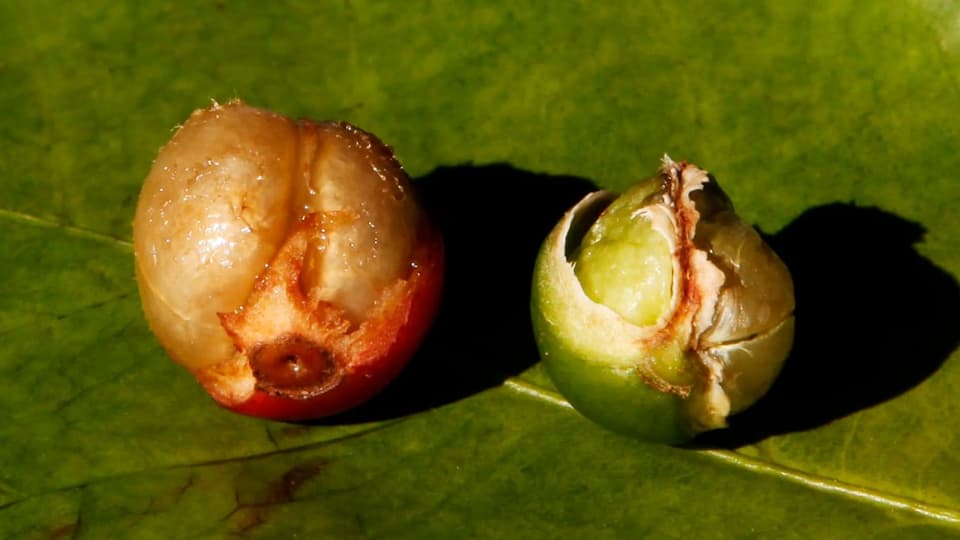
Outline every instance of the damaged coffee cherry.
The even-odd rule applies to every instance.
[[[794,330],[794,294],[789,270],[752,227],[742,222],[712,176],[695,166],[665,159],[659,174],[632,187],[620,197],[602,191],[587,196],[564,216],[541,248],[535,270],[532,311],[537,343],[551,379],[572,405],[586,416],[609,428],[649,440],[677,444],[702,431],[725,427],[728,415],[749,407],[769,389],[791,348]]]
[[[298,421],[330,415],[358,405],[382,389],[399,373],[424,337],[438,305],[443,273],[443,243],[422,212],[409,180],[389,148],[372,135],[346,123],[297,121],[235,101],[194,112],[158,155],[141,191],[134,223],[136,274],[146,318],[163,347],[175,361],[190,370],[217,402],[244,415]]]

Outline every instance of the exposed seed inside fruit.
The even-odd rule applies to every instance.
[[[638,194],[629,194],[617,199],[590,228],[579,247],[573,266],[578,278],[588,296],[596,302],[609,307],[634,324],[643,326],[656,323],[669,307],[672,293],[673,275],[671,246],[663,236],[653,229],[648,218],[642,214],[642,206],[632,202],[643,197]],[[634,190],[649,192],[654,186],[649,183]]]

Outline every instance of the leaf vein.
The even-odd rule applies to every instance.
[[[94,230],[74,225],[71,225],[14,210],[0,208],[0,218],[24,224],[47,228],[59,228],[72,235],[94,240],[115,246],[125,251],[132,251],[133,245],[131,241],[119,238]]]
[[[137,475],[197,468],[212,467],[250,462],[271,457],[322,448],[329,445],[361,437],[390,427],[397,424],[404,422],[407,418],[398,418],[371,426],[342,436],[279,449],[239,456],[188,463],[177,463],[142,469],[122,472],[89,479],[79,483],[57,487],[23,496],[19,498],[0,503],[0,511],[13,507],[38,498],[74,490],[82,492],[92,485]]]

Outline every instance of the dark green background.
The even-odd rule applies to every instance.
[[[956,280],[959,271],[960,7],[931,0],[850,1],[514,2],[66,2],[8,0],[0,4],[0,435],[0,538],[358,537],[495,538],[947,537],[960,534],[960,362]],[[444,315],[410,370],[387,395],[355,413],[309,427],[232,416],[213,405],[189,374],[167,360],[143,322],[132,271],[131,222],[138,190],[155,153],[192,109],[236,97],[289,115],[353,121],[391,143],[447,231],[452,270]],[[594,185],[618,190],[654,171],[663,152],[710,169],[747,219],[769,234],[798,277],[798,349],[772,396],[726,432],[682,449],[643,444],[599,429],[568,408],[540,371],[527,324],[526,289],[536,244],[565,206]]]

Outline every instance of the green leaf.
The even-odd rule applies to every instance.
[[[960,480],[958,312],[960,149],[960,7],[931,0],[801,2],[797,1],[564,2],[519,4],[505,1],[367,2],[63,2],[12,0],[0,5],[0,361],[0,538],[372,537],[449,538],[951,537],[960,534]],[[172,128],[195,108],[234,97],[288,115],[351,120],[392,144],[447,231],[450,284],[440,320],[408,372],[383,397],[353,413],[310,426],[242,418],[217,408],[187,373],[167,360],[143,322],[133,277],[130,226],[140,183]],[[538,365],[527,318],[530,270],[539,242],[566,207],[594,185],[619,190],[654,172],[663,152],[707,168],[720,180],[743,218],[767,233],[797,280],[797,348],[771,394],[723,431],[683,448],[649,445],[604,431],[579,416],[556,393]]]

